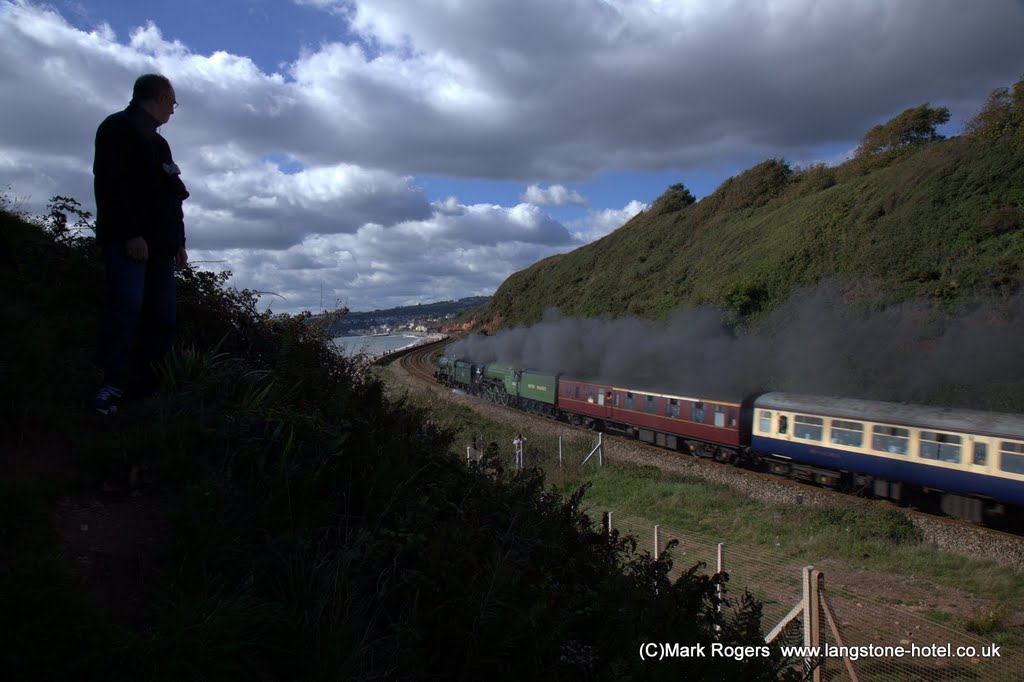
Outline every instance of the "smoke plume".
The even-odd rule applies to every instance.
[[[563,318],[552,308],[536,326],[501,331],[493,336],[474,335],[453,345],[448,354],[481,363],[506,362],[521,367],[564,372],[567,376],[665,392],[736,400],[759,389],[1019,412],[1024,410],[1024,296],[1005,301],[975,299],[953,308],[916,299],[873,312],[845,307],[837,286],[825,285],[799,292],[756,328],[735,331],[725,310],[705,306],[681,312],[664,323],[633,318]]]

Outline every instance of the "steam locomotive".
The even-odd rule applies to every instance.
[[[480,365],[465,359],[442,356],[437,359],[436,381],[491,401],[606,432],[617,433],[669,449],[740,465],[761,467],[778,474],[826,486],[924,506],[936,503],[945,514],[978,523],[1024,508],[1024,415],[997,413],[853,399],[772,392],[723,398],[660,392],[584,380],[496,363]]]

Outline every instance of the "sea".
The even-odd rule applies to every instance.
[[[362,355],[375,357],[429,341],[434,338],[422,335],[401,334],[393,335],[369,336],[346,336],[336,337],[332,340],[347,356]]]

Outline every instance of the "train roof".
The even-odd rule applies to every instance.
[[[1000,435],[1024,439],[1024,415],[899,403],[807,395],[778,392],[771,392],[759,396],[753,405],[757,408],[792,411],[825,416],[921,427],[930,427],[934,429]]]
[[[671,393],[651,388],[628,387],[609,382],[574,378],[563,374],[560,379],[564,381],[605,388],[610,388],[616,391],[635,393],[641,395],[649,395],[662,398],[682,400],[692,402],[703,402],[733,406],[740,406],[741,402],[735,398],[728,399],[720,397],[711,397],[702,394],[688,395],[677,393]]]

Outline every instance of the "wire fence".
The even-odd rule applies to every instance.
[[[904,607],[884,602],[867,586],[851,586],[840,580],[830,581],[830,569],[839,567],[826,557],[819,563],[820,589],[814,591],[815,617],[803,611],[781,630],[775,645],[808,643],[826,648],[814,664],[814,681],[881,682],[968,680],[983,682],[1024,681],[1024,646],[1000,644],[949,624],[937,622]],[[659,555],[673,539],[679,543],[671,551],[674,578],[700,562],[704,574],[714,574],[721,568],[728,574],[727,591],[728,603],[738,606],[740,596],[746,590],[763,604],[763,625],[767,634],[808,599],[804,583],[810,573],[806,564],[767,549],[743,550],[662,525],[653,520],[611,512],[612,527],[637,539],[637,549]],[[525,466],[576,468],[599,466],[604,462],[603,446],[596,433],[564,438],[541,436],[525,447]],[[890,574],[896,590],[910,579]],[[807,640],[807,620],[815,621],[815,637]],[[477,457],[476,449],[467,449],[467,458]]]
[[[831,585],[824,571],[821,592],[825,597],[818,614],[820,637],[810,644],[835,647],[820,661],[819,676],[820,680],[879,681],[919,681],[971,680],[1001,682],[1024,680],[1024,652],[1020,646],[1000,646],[975,634],[930,620],[912,612],[879,601],[871,595]],[[681,530],[654,525],[648,520],[611,513],[612,527],[636,538],[638,549],[661,553],[672,539],[680,543],[669,553],[673,560],[673,577],[677,577],[700,561],[703,574],[716,573],[720,554],[723,569],[728,575],[727,596],[738,597],[745,589],[764,604],[763,622],[766,632],[784,619],[805,598],[802,577],[805,565],[766,551],[747,552],[692,536]],[[789,642],[800,642],[799,628],[795,622],[787,631]],[[850,654],[845,661],[840,646]]]

